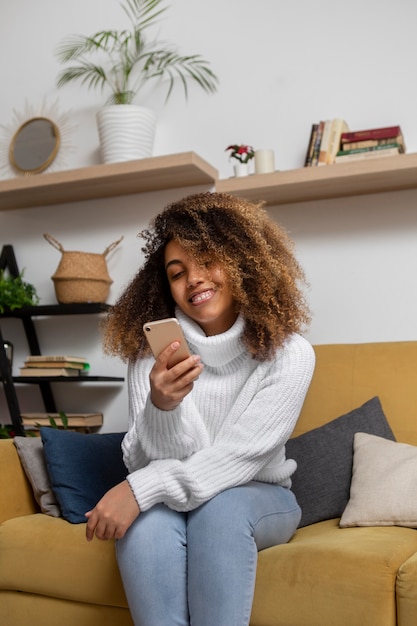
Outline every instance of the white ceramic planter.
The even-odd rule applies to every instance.
[[[249,163],[245,163],[237,162],[237,163],[233,165],[235,178],[236,177],[240,177],[247,176],[249,173]]]
[[[153,111],[144,107],[131,104],[111,105],[104,108],[97,113],[96,118],[103,162],[108,163],[133,160],[152,156],[156,125],[156,117]]]

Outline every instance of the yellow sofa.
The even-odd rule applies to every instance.
[[[400,526],[339,528],[339,519],[329,519],[300,528],[288,544],[267,549],[260,553],[251,626],[414,626],[417,622],[417,530]],[[12,440],[0,440],[0,624],[7,626],[132,626],[111,542],[84,541],[85,524],[76,525],[39,513]],[[374,396],[378,396],[397,441],[417,445],[417,341],[316,346],[317,366],[294,436],[300,435],[356,408]]]

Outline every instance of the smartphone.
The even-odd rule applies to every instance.
[[[155,358],[174,341],[180,341],[180,347],[172,356],[168,362],[168,368],[171,368],[179,362],[190,356],[190,352],[178,320],[175,318],[167,318],[160,320],[152,321],[144,324],[143,329],[149,345]]]

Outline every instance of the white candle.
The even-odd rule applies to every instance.
[[[274,152],[272,149],[262,149],[255,151],[255,173],[258,174],[273,172],[275,171]]]

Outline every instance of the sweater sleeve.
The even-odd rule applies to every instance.
[[[149,373],[154,361],[151,357],[129,365],[128,372],[129,400],[129,427],[123,443],[124,461],[129,470],[147,465],[150,461],[166,458],[184,459],[208,444],[209,438],[203,422],[189,394],[176,409],[168,411],[158,409],[151,401],[149,389]]]
[[[275,360],[262,367],[258,367],[240,393],[238,401],[224,418],[223,425],[214,440],[208,446],[202,434],[196,450],[182,458],[167,457],[153,460],[145,466],[131,472],[127,478],[142,512],[161,502],[177,511],[190,511],[227,488],[247,483],[254,478],[286,485],[295,468],[293,460],[285,461],[285,444],[292,432],[302,407],[311,379],[314,367],[314,352],[310,344],[300,336],[292,336],[277,353]]]

